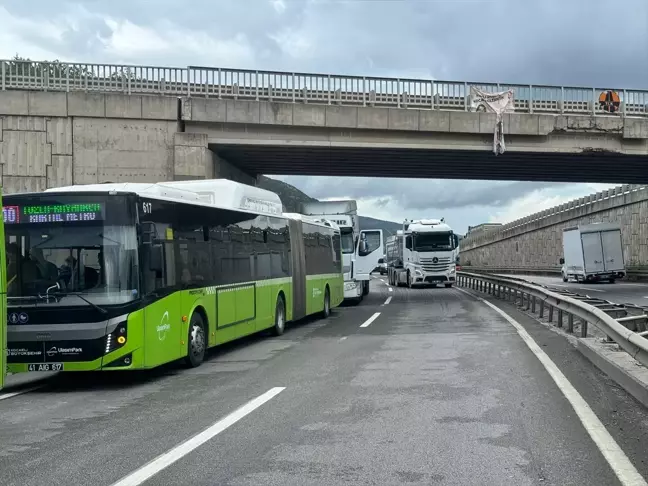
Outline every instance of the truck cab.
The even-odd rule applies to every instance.
[[[340,228],[344,283],[344,299],[358,304],[369,291],[370,275],[377,265],[379,259],[384,253],[383,230],[360,230],[356,200],[340,200],[338,201],[316,201],[302,205],[302,213],[311,216],[318,216],[334,222]]]
[[[403,230],[398,232],[395,238],[388,243],[388,269],[389,281],[391,285],[406,285],[410,287],[428,284],[434,285],[442,284],[446,287],[450,287],[456,282],[456,269],[458,254],[458,237],[444,220],[430,219],[404,221]]]

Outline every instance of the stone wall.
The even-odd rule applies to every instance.
[[[463,240],[461,258],[462,264],[482,268],[492,268],[500,270],[543,270],[560,269],[559,260],[562,256],[562,232],[565,227],[599,222],[614,222],[621,225],[622,236],[626,265],[631,268],[648,266],[648,187],[626,185],[578,199],[507,224],[496,230],[492,230],[473,237],[469,236]]]

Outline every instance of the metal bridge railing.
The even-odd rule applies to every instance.
[[[515,110],[522,113],[601,115],[611,114],[599,103],[599,94],[612,90],[618,94],[620,102],[617,113],[623,116],[648,116],[648,91],[607,88],[594,88],[482,83],[324,74],[263,71],[191,66],[187,68],[101,64],[0,60],[0,90],[72,91],[205,97],[244,100],[387,107],[466,111],[470,110],[470,87],[474,86],[490,93],[510,89],[515,90]]]
[[[540,318],[547,316],[549,322],[559,327],[566,325],[567,332],[573,333],[576,325],[580,326],[580,338],[588,337],[588,325],[591,324],[607,337],[607,341],[616,343],[644,366],[648,366],[648,333],[647,328],[648,318],[644,309],[634,306],[616,304],[605,300],[592,298],[571,293],[567,291],[554,291],[521,279],[463,272],[457,274],[457,284],[476,291],[480,291],[514,303],[532,313],[538,313]]]

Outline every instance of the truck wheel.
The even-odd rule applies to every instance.
[[[412,277],[411,279],[411,274],[408,270],[407,275],[407,287],[411,289],[412,287],[413,289]]]
[[[194,312],[191,318],[188,331],[187,354],[185,361],[188,366],[192,368],[200,366],[204,359],[206,350],[205,328],[202,317],[198,312]]]
[[[369,290],[370,288],[369,286],[370,284],[368,280],[367,281],[363,281],[363,286],[362,295],[365,296],[369,294]]]
[[[285,304],[283,299],[280,294],[277,299],[275,314],[275,323],[272,332],[276,337],[282,335],[285,329]]]
[[[610,280],[609,278],[609,283],[612,284],[616,283],[615,282],[615,278],[611,278]]]
[[[450,288],[452,287],[452,283],[447,283],[443,285],[446,287],[444,288]]]

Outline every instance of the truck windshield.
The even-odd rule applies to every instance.
[[[349,254],[354,252],[354,245],[353,230],[350,228],[340,228],[341,234],[341,249],[343,254]]]
[[[126,303],[138,297],[138,282],[137,241],[135,227],[97,224],[78,226],[40,224],[36,226],[6,225],[7,259],[7,292],[10,305],[27,298],[43,295],[58,282],[61,290],[50,290],[50,295],[60,295],[62,299],[48,300],[46,305],[83,305],[83,300],[73,294],[79,294],[96,305],[105,305]]]
[[[453,238],[451,233],[433,233],[429,234],[414,234],[414,250],[423,252],[428,251],[442,251],[454,249],[454,245]]]

